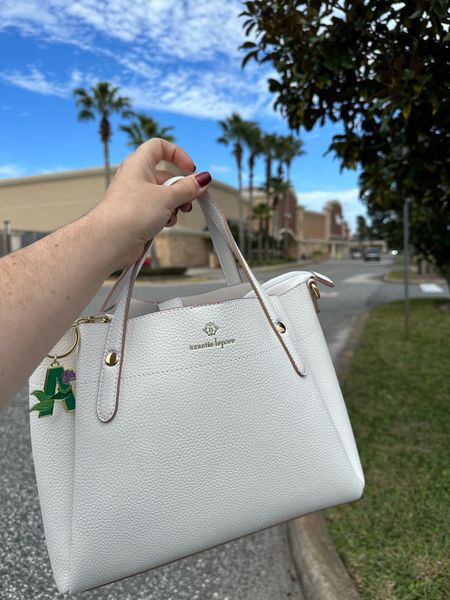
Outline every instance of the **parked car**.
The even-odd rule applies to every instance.
[[[358,259],[362,259],[363,258],[363,254],[360,248],[352,248],[351,251],[351,256],[352,260]]]
[[[378,248],[374,247],[370,247],[366,249],[365,248],[364,256],[364,260],[367,261],[380,261],[380,251]]]

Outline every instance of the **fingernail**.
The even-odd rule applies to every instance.
[[[191,204],[188,210],[188,212],[192,211],[192,207],[193,209],[192,205],[193,204]]]
[[[195,178],[200,186],[200,187],[204,187],[210,183],[212,179],[211,173],[207,172],[202,172],[196,175],[195,174]]]
[[[194,164],[192,171],[193,172],[197,171],[196,170],[196,165]]]

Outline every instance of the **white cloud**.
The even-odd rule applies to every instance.
[[[61,172],[69,170],[74,167],[69,167],[57,164],[52,166],[40,166],[30,169],[24,166],[13,163],[0,164],[0,179],[5,179],[49,173]]]
[[[126,78],[114,76],[109,80],[121,88],[121,93],[130,97],[134,105],[141,109],[166,111],[209,119],[221,119],[236,111],[244,118],[249,118],[266,111],[266,98],[251,86],[246,79],[236,77],[234,73],[204,71],[197,74],[192,67],[178,68],[166,74],[162,68],[154,68],[145,73],[145,77],[138,82],[129,83]],[[15,70],[7,71],[0,71],[0,81],[41,94],[67,98],[71,96],[73,88],[80,85],[93,85],[99,78],[92,73],[81,74],[79,70],[73,70],[65,81],[58,81],[34,66],[23,72]],[[265,76],[259,77],[265,80]]]
[[[265,109],[265,99],[250,85],[248,80],[236,77],[234,73],[204,71],[200,73],[189,67],[182,68],[178,67],[165,75],[162,70],[152,77],[138,83],[128,84],[116,81],[121,86],[123,93],[131,97],[135,105],[141,108],[168,111],[193,116],[214,119],[220,119],[230,115],[231,111],[238,111],[243,118],[250,118]]]
[[[273,96],[268,92],[267,79],[271,72],[270,68],[250,63],[243,71],[240,66],[244,54],[237,49],[245,39],[239,14],[243,7],[241,0],[210,0],[203,2],[196,0],[135,0],[106,0],[101,3],[91,0],[79,0],[75,3],[62,0],[3,0],[0,10],[0,29],[13,28],[23,35],[77,46],[85,52],[94,53],[112,61],[112,75],[103,64],[102,78],[112,81],[131,97],[137,108],[163,110],[191,116],[215,119],[223,118],[236,110],[245,118],[254,118],[260,115],[277,117],[272,108]],[[59,79],[33,64],[26,69],[0,72],[0,77],[4,82],[39,93],[68,98],[74,85],[96,82],[100,77],[92,73],[83,76],[75,71]]]
[[[210,166],[210,170],[217,173],[227,173],[231,172],[231,168],[229,166],[225,165],[216,165],[214,164]]]
[[[51,95],[61,97],[67,97],[72,94],[72,89],[81,83],[82,77],[79,71],[73,70],[68,81],[63,82],[59,82],[54,79],[47,78],[45,74],[35,67],[31,67],[28,71],[22,72],[15,70],[10,70],[0,71],[0,80],[5,83],[31,91],[45,95]]]
[[[68,171],[74,168],[60,165],[54,165],[56,166],[46,167],[38,167],[33,170],[33,174],[37,175],[42,174],[61,172]]]
[[[24,175],[26,171],[25,168],[19,165],[11,163],[4,164],[0,164],[0,178],[11,178],[18,177]]]
[[[105,0],[101,3],[94,0],[79,0],[73,3],[62,0],[2,0],[0,28],[14,27],[27,36],[46,34],[47,39],[78,44],[92,43],[93,32],[99,33],[108,38],[134,44],[134,48],[149,49],[148,42],[154,44],[157,55],[199,61],[214,59],[217,53],[235,56],[244,36],[238,16],[244,7],[239,0],[210,0],[203,2],[196,0],[133,0]]]
[[[307,192],[297,192],[297,195],[299,202],[309,208],[314,208],[315,211],[319,206],[322,207],[325,202],[332,199],[336,199],[340,201],[342,205],[350,204],[352,205],[358,201],[359,188],[357,187],[341,190],[318,190]]]
[[[321,211],[326,202],[330,200],[337,200],[341,203],[345,220],[349,223],[350,229],[355,230],[356,216],[361,215],[367,216],[366,207],[359,199],[359,188],[355,187],[341,190],[318,190],[307,192],[297,192],[298,202],[303,205],[309,210]]]

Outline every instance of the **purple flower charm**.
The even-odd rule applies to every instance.
[[[73,380],[76,378],[75,372],[72,370],[66,370],[63,372],[62,379],[64,384],[67,385]]]

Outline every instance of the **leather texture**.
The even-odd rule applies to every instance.
[[[77,350],[61,361],[64,367],[76,371],[76,410],[70,413],[57,401],[53,416],[40,418],[36,412],[30,412],[31,439],[36,476],[48,551],[59,592],[80,592],[152,568],[304,514],[361,498],[364,487],[364,476],[348,415],[308,286],[313,273],[298,271],[282,275],[250,289],[248,285],[228,286],[216,291],[215,299],[180,305],[155,310],[132,317],[129,310],[120,386],[120,402],[114,418],[104,423],[98,416],[99,387],[106,349],[121,343],[121,328],[114,325],[125,296],[120,297],[110,323],[80,323],[80,343]],[[282,318],[294,351],[307,366],[306,376],[299,376],[262,307],[261,298],[267,303],[274,318]],[[42,386],[51,359],[45,358],[30,377],[30,391]],[[64,335],[50,353],[63,353],[73,342],[73,328]],[[106,389],[104,410],[110,410],[113,389]],[[239,289],[242,297],[228,298],[235,287]],[[37,400],[30,395],[30,408]]]
[[[100,378],[97,406],[97,413],[100,420],[106,422],[114,418],[118,410],[121,387],[122,366],[124,362],[125,345],[133,287],[137,276],[143,265],[148,249],[154,243],[154,238],[146,244],[141,256],[132,269],[124,276],[123,285],[119,293],[118,299],[105,347]],[[280,306],[274,306],[252,272],[239,249],[232,235],[224,215],[219,207],[207,192],[197,199],[208,223],[223,232],[223,236],[228,242],[230,249],[240,264],[270,325],[298,375],[302,376],[306,375],[306,365],[298,348],[293,342],[290,331],[279,333],[277,326],[280,322],[284,323],[285,318]],[[116,353],[120,360],[113,366],[108,365],[105,360],[107,355],[112,352]],[[176,178],[166,181],[167,185],[173,184]]]

